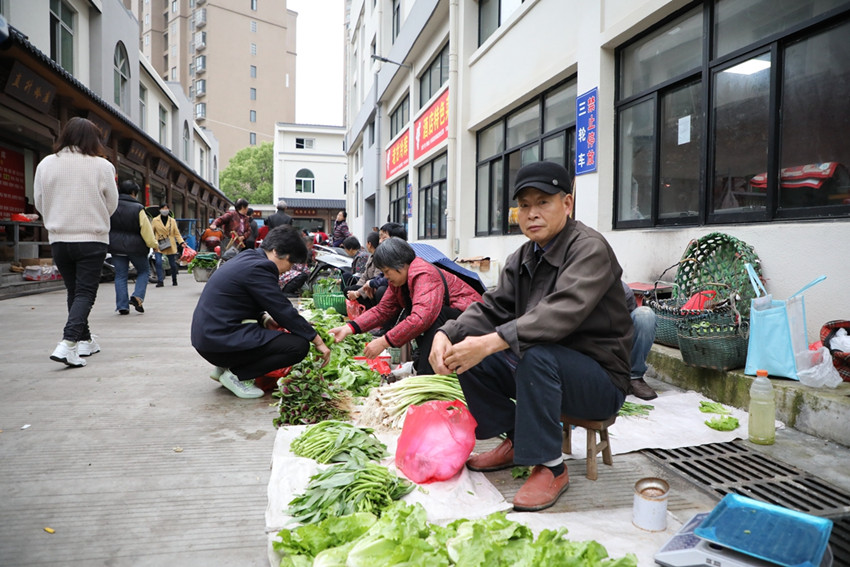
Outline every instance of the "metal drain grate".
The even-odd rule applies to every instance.
[[[850,494],[814,476],[759,452],[752,451],[738,443],[718,443],[713,444],[664,450],[650,449],[642,451],[646,456],[719,498],[729,493],[733,493],[810,514],[832,519],[834,523],[830,543],[834,556],[834,565],[850,565]]]

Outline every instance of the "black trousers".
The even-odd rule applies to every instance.
[[[562,428],[560,417],[562,413],[585,419],[605,419],[615,414],[623,404],[625,396],[614,384],[609,375],[593,358],[560,345],[547,344],[530,347],[519,359],[510,351],[502,351],[489,356],[476,366],[458,377],[469,408],[477,423],[476,438],[487,439],[512,431],[515,451],[514,462],[519,465],[536,465],[556,459],[562,455]]]
[[[91,334],[88,323],[88,317],[95,302],[101,274],[108,247],[106,243],[94,242],[54,242],[51,246],[54,262],[63,278],[67,293],[68,316],[63,332],[63,339],[76,342],[91,340]]]
[[[207,351],[197,351],[201,356],[213,365],[229,369],[240,381],[253,379],[264,375],[272,371],[291,366],[300,362],[306,357],[309,351],[310,343],[302,337],[288,333],[280,333],[276,338],[265,344],[249,350],[233,352]]]

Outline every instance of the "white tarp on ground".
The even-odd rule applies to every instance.
[[[739,418],[739,426],[735,431],[723,432],[711,429],[703,423],[714,415],[699,412],[700,401],[711,401],[695,392],[678,393],[668,392],[649,402],[628,398],[634,402],[646,403],[655,407],[647,417],[622,417],[609,429],[613,454],[622,454],[648,448],[668,449],[713,443],[728,442],[747,436],[747,413],[730,407],[732,417]],[[670,515],[666,532],[650,533],[635,528],[631,522],[632,508],[623,509],[560,513],[510,513],[507,517],[530,526],[535,532],[566,526],[570,531],[569,537],[574,540],[599,539],[598,534],[605,533],[604,544],[611,556],[618,557],[630,552],[637,554],[641,565],[654,565],[653,554],[682,526]],[[426,509],[429,521],[443,523],[461,518],[479,518],[500,510],[509,510],[511,506],[483,474],[464,470],[451,481],[423,485],[403,498],[410,503],[419,502]],[[289,426],[278,429],[273,451],[272,468],[268,491],[268,507],[266,513],[266,527],[271,542],[278,530],[288,527],[289,517],[284,513],[290,500],[305,489],[311,476],[321,467],[312,460],[295,456],[289,451],[290,442],[305,430],[306,426]],[[398,432],[378,432],[378,437],[387,445],[390,456],[382,462],[399,475],[393,463]],[[578,429],[573,432],[573,459],[583,459],[586,455],[584,430]],[[270,547],[270,562],[277,567],[277,560]],[[780,421],[776,427],[784,427]]]

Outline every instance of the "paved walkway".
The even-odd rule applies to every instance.
[[[86,368],[70,369],[48,359],[65,321],[65,292],[60,291],[0,301],[0,345],[4,354],[0,371],[0,544],[0,565],[5,567],[50,565],[77,566],[268,566],[264,516],[274,436],[272,397],[241,401],[207,377],[209,366],[190,348],[189,335],[190,318],[204,285],[182,272],[179,287],[148,288],[145,314],[116,315],[113,284],[102,284],[90,321],[103,351],[89,358]],[[778,432],[776,446],[753,447],[850,491],[850,450],[787,428]],[[570,506],[581,505],[580,494],[600,494],[601,483],[619,480],[627,498],[596,501],[596,507],[629,507],[634,475],[644,474],[645,457],[632,454],[615,458],[617,465],[587,491],[571,490]],[[706,508],[700,488],[678,480],[670,509],[675,513]],[[672,387],[650,379],[658,388]]]
[[[0,409],[0,566],[65,565],[121,565],[240,566],[267,565],[264,511],[274,435],[272,397],[241,401],[207,377],[208,365],[190,348],[189,323],[203,285],[181,272],[179,287],[148,288],[145,313],[120,316],[114,312],[114,287],[103,283],[89,322],[103,351],[90,357],[86,368],[67,368],[48,359],[65,321],[65,291],[0,301],[0,342],[4,352],[0,375],[3,392]]]

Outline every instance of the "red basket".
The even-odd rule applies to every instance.
[[[823,325],[820,332],[820,338],[824,346],[828,347],[832,355],[833,364],[845,382],[850,382],[850,353],[831,349],[829,343],[840,327],[846,329],[850,334],[850,321],[846,320],[834,320]]]

